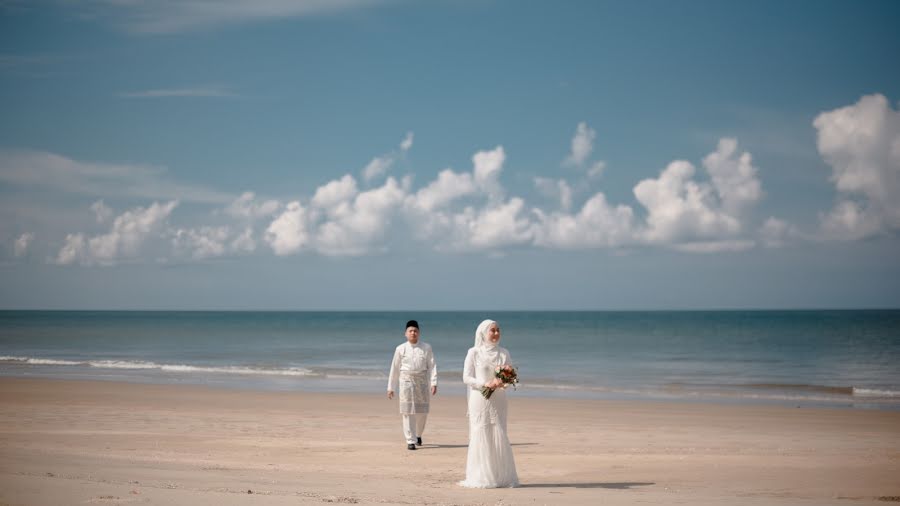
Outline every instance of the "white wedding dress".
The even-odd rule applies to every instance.
[[[463,379],[468,388],[469,441],[465,480],[458,484],[471,488],[488,488],[515,487],[519,485],[512,449],[507,436],[507,392],[501,388],[496,389],[489,399],[485,399],[481,393],[483,385],[493,379],[495,367],[512,363],[507,349],[498,347],[488,352],[477,348],[469,348],[464,367]]]

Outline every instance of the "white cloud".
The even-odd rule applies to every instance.
[[[307,222],[307,211],[297,200],[287,204],[284,210],[268,227],[265,234],[265,240],[278,256],[284,256],[297,253],[308,244],[310,239]]]
[[[29,232],[21,234],[14,242],[14,256],[18,258],[26,255],[30,246],[34,239],[34,234]]]
[[[570,249],[593,248],[612,248],[629,245],[634,242],[634,218],[632,209],[624,205],[613,207],[607,203],[605,196],[601,193],[597,193],[585,203],[581,210],[575,215],[557,212],[547,214],[537,209],[533,210],[538,220],[534,226],[534,243],[538,246],[549,248]]]
[[[201,86],[199,87],[156,89],[118,93],[121,98],[141,98],[145,99],[162,98],[231,98],[239,96],[226,87],[218,86]]]
[[[204,187],[182,184],[166,178],[165,169],[158,167],[76,161],[53,153],[37,151],[18,151],[0,150],[0,182],[26,188],[32,187],[49,189],[62,192],[104,197],[110,195],[148,199],[174,200],[218,204],[233,200],[234,196]]]
[[[371,160],[362,171],[362,175],[364,180],[368,181],[386,174],[389,169],[394,164],[394,158],[391,156],[386,156],[382,157],[376,157]]]
[[[737,219],[717,210],[713,189],[709,185],[696,182],[692,180],[695,170],[692,164],[686,161],[675,161],[670,163],[657,179],[644,179],[634,187],[634,195],[648,212],[646,229],[641,232],[645,241],[651,244],[672,244],[680,242],[689,242],[701,239],[735,235],[742,227]]]
[[[594,148],[594,141],[596,137],[596,132],[588,126],[586,122],[580,122],[577,126],[576,131],[571,141],[571,150],[568,156],[564,159],[563,164],[569,166],[582,166],[589,158]]]
[[[236,218],[254,220],[268,217],[273,215],[281,205],[277,200],[271,199],[263,201],[257,201],[256,197],[254,192],[245,192],[225,208],[226,214]]]
[[[649,244],[676,246],[685,251],[697,252],[735,250],[748,247],[749,242],[743,241],[734,242],[744,227],[742,221],[744,211],[762,197],[762,189],[750,154],[746,152],[737,155],[737,140],[723,137],[719,142],[716,150],[705,157],[703,163],[711,179],[711,184],[694,180],[695,167],[687,161],[673,161],[662,172],[658,178],[641,180],[633,189],[634,195],[647,211],[646,225],[639,234],[643,241]]]
[[[112,217],[114,213],[110,207],[106,206],[102,199],[95,202],[91,205],[90,209],[94,212],[97,223],[102,224],[108,222]]]
[[[449,169],[439,172],[438,177],[427,186],[421,189],[414,195],[408,198],[409,204],[424,211],[432,211],[445,206],[458,198],[475,193],[476,189],[472,175],[468,173],[456,173]]]
[[[732,138],[724,138],[719,140],[716,151],[706,156],[703,160],[703,165],[711,176],[713,184],[720,198],[724,210],[731,214],[736,214],[748,205],[758,201],[762,195],[761,185],[756,176],[758,171],[752,164],[752,158],[749,153],[744,152],[737,156],[737,140]]]
[[[384,2],[376,0],[257,0],[250,2],[242,0],[194,0],[162,1],[98,0],[88,4],[90,8],[89,15],[96,18],[111,18],[113,22],[132,32],[154,34],[180,32],[201,29],[209,29],[218,27],[263,20],[320,15],[376,5]]]
[[[900,228],[900,111],[894,110],[882,94],[864,96],[855,104],[819,114],[813,122],[818,134],[817,145],[820,155],[832,168],[831,180],[839,193],[838,202],[832,210],[822,216],[822,229],[827,238],[846,239],[857,239]]]
[[[406,136],[400,145],[401,152],[407,152],[413,147],[414,133],[412,132],[407,132]]]
[[[382,187],[359,193],[353,200],[352,204],[337,206],[338,212],[333,214],[333,218],[319,226],[315,240],[316,249],[321,253],[332,256],[345,255],[362,255],[375,250],[384,250],[383,242],[393,214],[403,201],[406,195],[404,190],[394,178],[389,178]]]
[[[381,156],[375,157],[365,166],[361,172],[364,181],[369,182],[374,179],[385,175],[397,161],[403,157],[411,148],[413,144],[414,132],[408,132],[403,140],[400,144],[400,152],[395,151]]]
[[[327,210],[331,213],[340,212],[336,209],[345,204],[358,194],[358,190],[356,180],[349,174],[344,176],[339,180],[332,181],[318,188],[315,193],[311,203],[315,207]]]
[[[524,201],[519,198],[512,198],[506,203],[490,205],[477,211],[470,207],[460,213],[453,215],[450,221],[451,229],[448,241],[444,241],[438,245],[439,249],[464,252],[469,251],[495,250],[509,246],[525,244],[531,242],[533,235],[530,221],[523,215]]]
[[[210,258],[220,257],[226,254],[227,250],[226,242],[229,238],[230,232],[229,228],[225,226],[214,227],[204,226],[197,229],[178,229],[174,234],[172,241],[176,251],[188,253],[193,259],[198,260]]]
[[[472,157],[474,182],[479,189],[488,195],[491,200],[496,202],[503,198],[503,190],[499,183],[498,179],[504,165],[506,157],[505,151],[502,146],[498,146],[492,150],[476,152]]]
[[[202,226],[195,228],[180,228],[172,233],[172,246],[176,255],[185,255],[195,260],[201,260],[226,256],[252,253],[256,248],[252,227],[247,226],[238,235],[231,226],[223,225],[221,226]]]
[[[63,247],[57,255],[57,263],[64,265],[79,262],[86,265],[96,264],[105,265],[112,265],[124,259],[133,259],[138,257],[142,246],[151,238],[161,236],[163,225],[178,204],[176,200],[164,204],[154,203],[146,208],[138,207],[123,213],[115,218],[108,233],[87,238],[82,234],[69,234]]]
[[[75,234],[68,234],[66,238],[64,246],[59,251],[55,262],[60,265],[69,265],[76,262],[87,263],[84,261],[86,248],[86,242],[83,234],[79,233]]]

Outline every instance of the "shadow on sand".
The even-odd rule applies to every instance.
[[[466,444],[457,445],[449,444],[432,444],[426,443],[422,446],[417,448],[421,450],[430,449],[436,449],[459,448],[466,448],[469,446]],[[512,443],[511,446],[525,446],[538,445],[538,443]]]
[[[519,488],[560,488],[564,487],[575,488],[597,488],[612,489],[627,490],[636,487],[656,485],[651,482],[609,482],[607,483],[535,483],[521,484]]]

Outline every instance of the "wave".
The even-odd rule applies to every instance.
[[[202,366],[182,364],[161,364],[153,362],[120,360],[89,360],[79,361],[13,356],[0,356],[0,363],[13,363],[27,365],[58,366],[83,366],[102,369],[137,370],[156,370],[168,372],[187,373],[209,373],[278,376],[313,377],[323,375],[310,369],[294,367],[284,368],[253,367],[247,366]]]

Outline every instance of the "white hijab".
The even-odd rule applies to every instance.
[[[482,359],[496,365],[500,354],[498,344],[489,340],[487,332],[491,325],[496,324],[495,320],[486,319],[478,325],[475,334],[475,346],[476,351]]]
[[[487,332],[491,325],[496,323],[494,320],[486,319],[477,326],[474,338],[474,347],[476,354],[480,359],[496,364],[499,356],[499,348],[497,344],[490,341],[487,337]],[[466,389],[467,400],[472,393],[472,389]],[[467,416],[470,415],[467,408]]]

